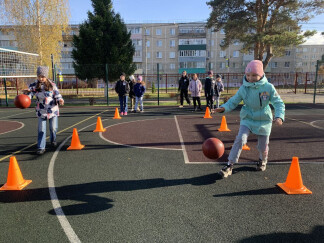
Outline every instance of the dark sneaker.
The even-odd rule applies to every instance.
[[[229,176],[230,175],[232,175],[233,165],[234,164],[232,164],[224,166],[220,172],[218,173],[224,178],[225,178]]]
[[[36,153],[39,155],[41,155],[45,153],[45,149],[38,149]]]
[[[56,148],[57,146],[57,142],[55,141],[56,142],[51,142],[51,147]]]
[[[267,161],[262,161],[260,158],[259,161],[258,160],[256,170],[259,171],[265,171],[266,169],[266,167]]]

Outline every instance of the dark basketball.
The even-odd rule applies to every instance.
[[[15,98],[14,103],[17,108],[19,108],[23,109],[28,108],[31,104],[31,100],[28,95],[22,94],[15,96]]]
[[[221,158],[224,153],[224,149],[225,151],[224,145],[222,141],[216,138],[209,138],[205,140],[202,146],[202,149],[205,156],[210,159],[216,159]]]

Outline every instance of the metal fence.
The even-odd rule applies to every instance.
[[[315,73],[301,73],[298,72],[294,73],[268,73],[266,74],[268,81],[274,85],[279,93],[313,93],[314,89]],[[76,76],[63,76],[61,79],[57,78],[57,84],[62,94],[66,96],[103,97],[106,95],[105,83],[102,79],[90,84],[83,80],[78,79]],[[178,89],[178,81],[182,75],[176,74],[155,74],[153,75],[142,75],[146,84],[147,92],[155,92],[171,94],[177,93]],[[26,78],[9,78],[0,82],[0,98],[4,96],[4,81],[6,82],[7,92],[10,96],[16,95],[23,89],[28,87],[28,84],[34,81],[34,79]],[[226,93],[235,93],[242,84],[244,73],[221,73]],[[324,93],[324,74],[318,74],[316,93]],[[114,87],[116,82],[109,82],[108,87],[108,95],[112,96],[115,95]],[[207,74],[198,74],[198,78],[202,81],[203,85]]]

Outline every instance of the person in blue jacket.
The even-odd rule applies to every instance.
[[[140,103],[140,112],[144,112],[143,103],[143,96],[146,90],[144,81],[142,80],[142,76],[138,76],[137,78],[137,82],[134,86],[135,100],[135,108],[134,112],[137,113],[138,103]]]
[[[258,60],[252,60],[247,66],[245,70],[245,75],[243,79],[243,84],[235,95],[219,108],[215,109],[216,112],[229,112],[236,108],[241,101],[245,102],[240,111],[240,128],[229,155],[227,165],[220,171],[220,175],[223,177],[231,176],[234,163],[237,163],[244,144],[246,144],[250,132],[258,136],[258,142],[259,160],[257,163],[257,171],[265,171],[268,157],[269,146],[268,145],[273,121],[277,125],[282,125],[285,115],[285,105],[273,85],[268,82],[263,70],[263,63]],[[271,109],[269,105],[271,103],[274,108],[274,120]]]

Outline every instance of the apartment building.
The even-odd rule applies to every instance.
[[[253,52],[245,54],[241,52],[242,44],[236,41],[226,49],[222,50],[220,46],[225,36],[223,31],[214,32],[206,28],[206,22],[196,22],[194,23],[159,23],[127,24],[127,28],[131,33],[131,38],[135,48],[135,52],[133,60],[137,67],[136,74],[144,74],[149,75],[156,74],[159,67],[159,74],[167,74],[176,75],[182,73],[183,69],[190,73],[205,73],[209,70],[220,73],[243,73],[247,63],[253,59]],[[316,43],[307,42],[297,47],[286,48],[284,55],[279,57],[272,58],[266,70],[267,72],[280,73],[309,72],[314,72],[316,63],[324,53],[324,42],[320,41]],[[71,25],[71,32],[63,35],[62,52],[61,62],[59,66],[62,74],[74,74],[73,61],[71,54],[73,47],[72,42],[72,38],[74,34],[78,35],[79,25]],[[12,30],[13,26],[0,26],[0,47],[17,49],[17,44]]]

